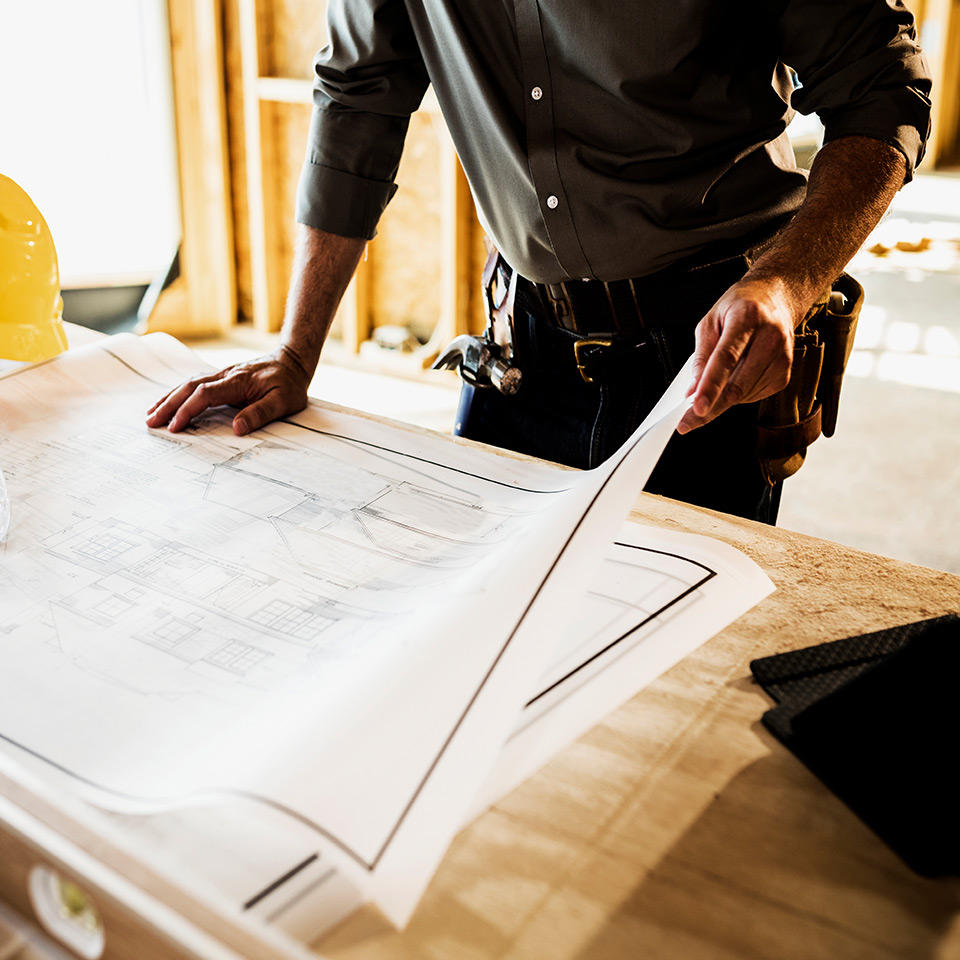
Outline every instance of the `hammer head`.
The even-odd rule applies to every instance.
[[[468,335],[460,335],[454,339],[438,357],[432,365],[432,369],[456,369],[463,375],[465,370],[470,375],[476,375],[484,363],[489,360],[489,346],[480,338]]]
[[[521,380],[521,370],[495,356],[500,352],[495,345],[482,338],[468,335],[460,335],[453,340],[432,365],[432,369],[457,369],[462,379],[473,386],[481,388],[493,386],[502,393],[509,395],[515,394],[519,388]]]

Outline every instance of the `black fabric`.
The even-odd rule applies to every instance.
[[[954,761],[960,734],[960,710],[955,691],[960,671],[960,617],[949,615],[753,661],[750,666],[755,678],[779,705],[763,714],[764,725],[918,873],[929,876],[960,875],[960,789]]]

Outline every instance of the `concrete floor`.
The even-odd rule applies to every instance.
[[[804,467],[785,487],[779,525],[894,557],[960,573],[960,177],[924,176],[907,186],[898,196],[886,221],[880,225],[849,269],[865,285],[866,302],[843,390],[837,434],[831,439],[821,438],[811,447]],[[920,251],[896,250],[895,243],[928,248]],[[891,251],[881,256],[868,252],[879,245]]]
[[[849,267],[866,288],[867,299],[843,392],[837,435],[816,441],[801,472],[786,483],[779,525],[900,559],[960,573],[960,177],[920,176],[899,194],[890,213]],[[438,375],[436,383],[412,382],[321,364],[310,393],[334,402],[443,431],[451,430],[458,392],[449,376]],[[254,334],[241,331],[229,340],[194,345],[212,364],[219,366],[261,352],[265,343]],[[897,250],[898,243],[926,249]]]

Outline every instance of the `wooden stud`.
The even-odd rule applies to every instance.
[[[934,99],[933,166],[960,165],[960,0],[940,0],[936,5],[942,18],[942,43],[938,68],[935,76]]]
[[[236,290],[224,82],[219,0],[169,0],[168,9],[171,39],[183,235],[180,257],[181,279],[162,296],[147,323],[147,329],[171,331],[181,335],[203,336],[226,332],[236,320]]]
[[[470,313],[472,304],[471,289],[473,281],[473,248],[474,206],[469,186],[452,142],[445,128],[439,134],[440,150],[442,206],[440,314],[428,342],[402,359],[416,369],[428,369],[439,354],[453,338],[472,329]]]
[[[444,133],[442,163],[443,219],[442,240],[443,270],[441,280],[441,315],[423,358],[425,365],[432,363],[438,353],[456,336],[470,331],[471,284],[474,280],[472,251],[473,201],[467,180],[449,135]]]
[[[251,274],[252,318],[257,329],[270,330],[268,283],[266,261],[265,215],[263,189],[263,172],[261,146],[260,104],[256,91],[259,69],[256,0],[239,0],[239,29],[241,53],[241,81],[243,105],[244,138],[247,170],[246,188],[249,228],[249,250]]]
[[[909,5],[917,17],[919,39],[933,76],[933,110],[931,136],[928,140],[924,167],[928,169],[960,163],[960,0],[914,0]]]

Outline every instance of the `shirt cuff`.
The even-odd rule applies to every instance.
[[[376,227],[384,210],[396,191],[397,185],[392,182],[369,179],[307,160],[304,164],[298,186],[296,204],[296,222],[339,236],[372,240],[376,233]]]
[[[848,136],[864,136],[882,141],[898,149],[906,160],[905,184],[912,180],[915,167],[923,158],[926,142],[930,132],[930,100],[922,93],[909,86],[895,93],[879,91],[840,112],[832,111],[824,119],[824,143]]]

